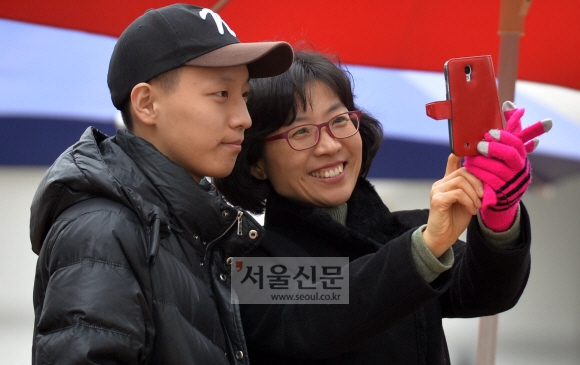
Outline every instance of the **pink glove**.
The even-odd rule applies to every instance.
[[[507,122],[505,130],[498,130],[494,129],[485,134],[485,141],[479,142],[477,147],[481,155],[465,157],[464,167],[483,182],[484,190],[484,195],[480,212],[481,218],[485,226],[497,232],[507,231],[514,222],[521,197],[531,182],[531,167],[526,154],[533,151],[538,143],[537,137],[551,129],[552,121],[548,119],[535,123],[522,130],[521,119],[525,110],[516,108],[512,102],[505,102],[502,108]]]

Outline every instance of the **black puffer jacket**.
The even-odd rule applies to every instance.
[[[249,216],[218,199],[211,185],[205,180],[199,185],[181,168],[173,163],[147,142],[123,130],[112,139],[89,127],[77,143],[62,154],[45,175],[34,198],[31,209],[31,239],[33,251],[39,254],[34,290],[35,325],[33,347],[33,364],[249,364],[238,308],[231,304],[228,257],[242,255],[261,240],[261,227]]]
[[[455,261],[451,269],[443,273],[433,282],[427,283],[415,266],[411,251],[411,236],[416,229],[427,222],[428,210],[415,210],[390,212],[368,181],[360,178],[348,203],[346,226],[337,222],[323,209],[298,203],[273,193],[268,197],[265,219],[266,232],[264,242],[248,255],[278,257],[349,257],[349,304],[241,305],[241,312],[252,364],[335,364],[438,365],[449,364],[449,358],[442,322],[444,317],[473,317],[491,315],[512,308],[518,301],[526,285],[530,268],[530,252],[531,236],[529,219],[525,207],[521,205],[521,234],[513,249],[498,249],[481,234],[477,218],[473,218],[467,231],[467,242],[457,241],[453,247]]]

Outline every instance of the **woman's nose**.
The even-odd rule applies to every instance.
[[[322,128],[320,131],[319,140],[315,147],[315,152],[319,154],[332,154],[337,152],[341,149],[342,145],[340,141],[332,136],[328,131],[327,128]]]

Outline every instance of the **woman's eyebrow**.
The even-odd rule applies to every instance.
[[[327,108],[326,113],[330,113],[339,109],[343,107],[344,105],[339,101],[336,102],[336,103]],[[295,122],[299,122],[307,120],[307,118],[303,116],[298,116],[294,119],[293,123]]]
[[[340,101],[337,101],[336,103],[330,106],[327,110],[328,113],[332,112],[339,109],[344,106]]]

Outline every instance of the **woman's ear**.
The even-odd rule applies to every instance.
[[[256,178],[260,180],[265,180],[267,179],[267,175],[265,171],[264,161],[260,159],[257,163],[251,166],[250,171],[251,175]]]
[[[151,125],[155,124],[156,112],[154,101],[154,91],[151,85],[147,83],[138,83],[133,89],[130,96],[132,106],[131,106],[133,114],[137,119],[147,125]]]

